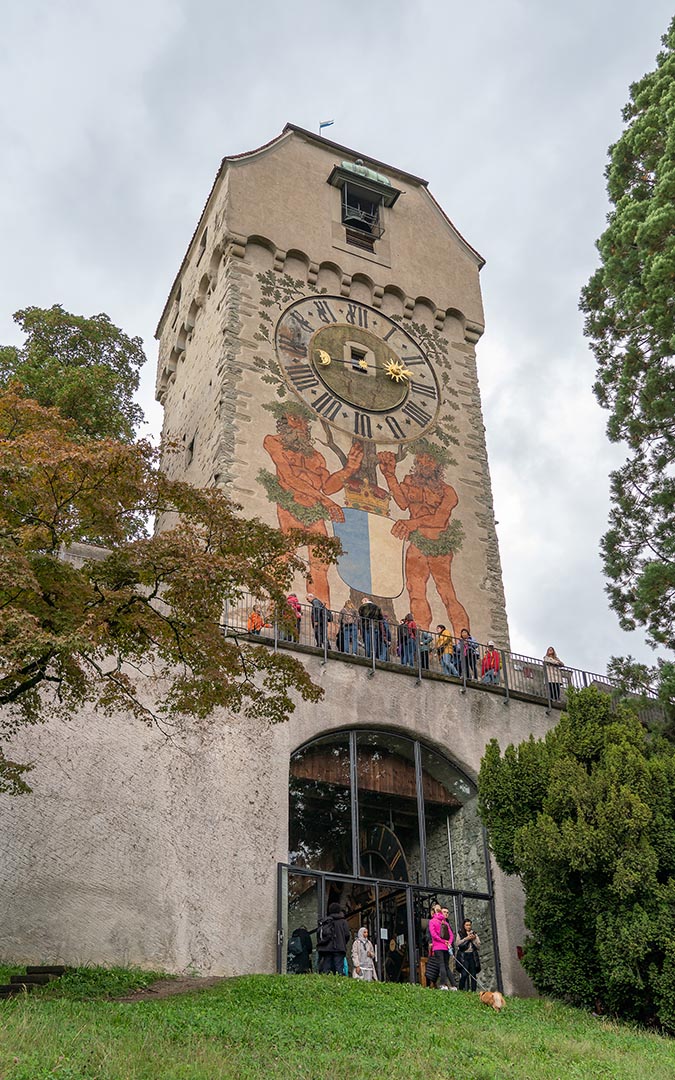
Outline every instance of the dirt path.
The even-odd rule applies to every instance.
[[[141,1001],[157,1001],[176,995],[206,989],[216,985],[223,980],[223,977],[197,977],[179,976],[172,979],[162,979],[145,988],[140,988],[125,996],[109,999],[110,1001],[133,1003]]]

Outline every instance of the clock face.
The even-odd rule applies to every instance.
[[[276,327],[275,346],[285,378],[298,396],[316,413],[335,427],[361,438],[381,442],[404,442],[418,438],[434,425],[440,402],[439,388],[431,365],[421,346],[394,321],[373,308],[337,296],[308,296],[285,309]]]
[[[381,823],[371,827],[361,838],[361,873],[368,877],[383,877],[389,880],[402,881],[409,881],[409,874],[406,859],[401,843],[390,828]]]

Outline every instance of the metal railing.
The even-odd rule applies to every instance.
[[[297,602],[296,609],[287,602],[280,611],[266,601],[247,595],[237,602],[226,604],[223,633],[242,635],[278,649],[296,646],[323,654],[323,661],[360,658],[367,663],[373,676],[378,667],[390,670],[396,666],[417,678],[434,677],[460,685],[464,693],[469,688],[480,689],[501,695],[506,705],[511,694],[539,701],[550,709],[564,706],[569,688],[581,689],[592,685],[608,693],[619,691],[618,684],[608,677],[568,666],[552,667],[543,660],[500,648],[492,649],[470,637],[468,641],[415,628],[414,633],[405,624],[365,618],[355,612],[347,622],[342,613]]]

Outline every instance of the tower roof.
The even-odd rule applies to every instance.
[[[427,196],[453,232],[477,260],[479,270],[485,264],[485,260],[460,232],[435,198],[428,187],[428,181],[416,175],[368,156],[292,123],[286,123],[281,132],[270,140],[256,148],[236,154],[223,157],[200,216],[170,290],[154,336],[159,337],[161,327],[169,306],[170,299],[183,271],[193,244],[201,229],[203,219],[213,194],[229,163],[240,162],[266,152],[293,134],[353,159],[352,163],[344,160],[339,168],[345,167],[356,170],[362,175],[370,174],[371,177],[377,177],[379,184],[390,184],[390,180],[379,171],[385,170],[396,178],[423,188]]]

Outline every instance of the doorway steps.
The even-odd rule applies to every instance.
[[[26,966],[26,973],[11,975],[9,984],[0,984],[0,999],[10,997],[19,993],[31,991],[36,986],[45,985],[63,975],[67,970],[66,966],[57,965],[35,966]]]

